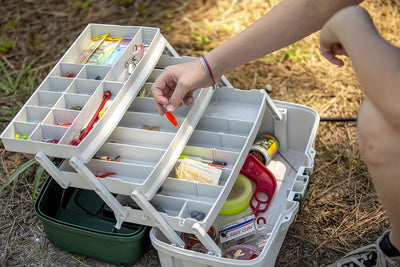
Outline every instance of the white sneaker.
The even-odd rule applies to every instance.
[[[349,253],[335,263],[334,263],[326,267],[377,267],[396,266],[400,266],[400,257],[390,257],[386,256],[379,246],[380,243],[383,238],[391,232],[387,230],[375,243],[355,250]]]

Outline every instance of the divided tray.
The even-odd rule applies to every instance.
[[[159,29],[146,27],[106,25],[100,24],[89,24],[80,35],[28,100],[1,135],[2,142],[7,150],[34,154],[38,152],[43,152],[48,156],[62,158],[69,158],[75,155],[85,162],[89,161],[115,127],[147,79],[165,48],[166,41],[161,35]],[[108,34],[113,37],[120,37],[131,40],[117,62],[113,66],[75,63],[80,54],[88,45],[92,37]],[[76,146],[69,144],[72,140],[77,138],[92,118],[100,104],[106,91],[111,92],[111,97],[105,104],[106,110],[103,116],[97,122],[85,138]],[[144,44],[146,47],[144,56],[139,62],[131,75],[126,75],[125,62],[140,44]]]
[[[153,98],[136,98],[113,132],[96,154],[100,156],[112,158],[120,157],[120,162],[100,160],[95,158],[89,161],[86,165],[93,174],[106,173],[116,173],[107,177],[98,179],[111,193],[129,196],[137,188],[153,205],[161,209],[161,213],[175,230],[187,232],[191,232],[193,224],[198,223],[206,230],[211,226],[230,191],[251,146],[255,138],[266,108],[265,101],[265,92],[258,90],[245,91],[227,87],[223,87],[216,90],[197,126],[186,143],[180,142],[182,137],[177,135],[173,126],[153,110]],[[194,156],[226,162],[218,185],[214,185],[175,179],[173,175],[175,163],[181,153]],[[59,170],[70,180],[72,187],[89,189],[92,187],[82,179],[80,173],[75,171],[68,162],[64,161]],[[144,211],[136,210],[126,207],[128,214],[126,221],[142,224],[153,225],[146,217]],[[179,122],[187,115],[189,107],[182,107],[174,113]],[[189,215],[195,210],[205,214],[204,219],[198,221]],[[149,124],[159,126],[159,131],[143,130],[142,125]],[[171,153],[175,153],[172,164],[169,162]]]

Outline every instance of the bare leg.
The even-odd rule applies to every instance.
[[[395,118],[385,118],[367,97],[363,103],[359,112],[358,127],[358,141],[361,153],[365,161],[372,176],[376,191],[381,202],[388,216],[391,225],[390,242],[400,251],[400,214],[399,210],[400,204],[400,129],[394,128],[394,124],[390,120]]]

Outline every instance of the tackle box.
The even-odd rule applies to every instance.
[[[272,101],[284,116],[285,123],[276,120],[271,112],[265,112],[257,136],[267,133],[274,133],[279,139],[281,148],[268,165],[268,169],[272,172],[276,179],[277,185],[276,191],[267,210],[259,214],[257,218],[264,218],[267,224],[272,230],[267,241],[263,247],[259,256],[254,259],[246,260],[241,260],[226,258],[214,253],[202,253],[175,246],[158,228],[151,228],[150,237],[152,244],[156,249],[162,266],[167,267],[177,266],[182,267],[199,267],[252,266],[257,267],[274,266],[277,257],[289,227],[294,220],[304,202],[306,195],[315,157],[314,143],[319,121],[319,116],[313,109],[296,104],[278,101]]]
[[[35,212],[38,217],[44,226],[44,230],[49,241],[58,247],[72,252],[91,257],[117,265],[133,265],[140,259],[149,247],[150,243],[148,236],[149,227],[128,223],[124,223],[118,231],[114,228],[115,223],[115,219],[111,210],[98,196],[93,190],[85,190],[71,187],[66,189],[61,188],[51,177],[48,177],[43,186],[35,202]]]
[[[158,251],[163,266],[183,266],[197,264],[201,266],[251,265],[258,266],[273,265],[289,225],[293,220],[305,196],[313,166],[315,152],[313,147],[319,119],[318,114],[310,108],[285,102],[272,101],[265,90],[242,90],[233,88],[224,76],[215,91],[210,87],[197,90],[194,95],[195,100],[193,106],[182,106],[174,112],[179,125],[175,127],[167,119],[156,112],[150,90],[152,84],[165,67],[195,59],[190,57],[180,57],[157,28],[95,24],[89,24],[2,133],[1,138],[7,150],[34,154],[37,160],[62,188],[76,188],[94,191],[109,207],[116,219],[115,229],[120,229],[124,222],[145,225],[154,227],[150,234],[153,245]],[[262,215],[268,224],[273,226],[272,234],[259,257],[245,262],[223,258],[221,249],[207,233],[217,217],[255,140],[267,132],[279,140],[280,150],[268,167],[276,177],[277,188],[268,210]],[[130,44],[114,66],[100,66],[76,63],[76,59],[94,37],[106,34],[130,39]],[[226,162],[217,185],[174,179],[174,167],[181,154]],[[179,233],[193,233],[207,249],[205,254],[186,250]],[[111,91],[111,97],[105,103],[106,110],[83,139],[79,137],[98,110],[106,91]],[[144,44],[146,48],[144,55],[131,73],[127,76],[127,63],[137,47]],[[58,167],[48,158],[55,157],[66,159]],[[205,215],[196,219],[190,215],[194,212],[200,212]],[[122,203],[120,197],[125,197],[135,205]],[[149,130],[148,126],[156,126],[157,130]],[[80,110],[70,109],[80,105]]]

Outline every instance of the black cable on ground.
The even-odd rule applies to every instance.
[[[356,122],[357,120],[357,118],[355,117],[321,117],[320,119],[321,123],[322,121],[335,122]]]

